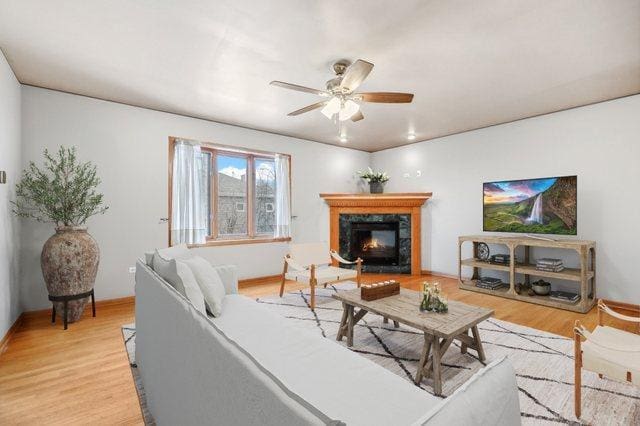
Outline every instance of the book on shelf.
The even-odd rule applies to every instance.
[[[540,266],[559,266],[563,265],[563,263],[562,259],[548,258],[541,258],[536,261],[536,264]]]
[[[552,300],[563,302],[571,303],[575,302],[579,300],[581,296],[579,294],[570,292],[560,291],[551,291],[548,297]]]
[[[536,265],[536,270],[550,272],[561,272],[565,269],[563,265],[555,266],[546,266]]]
[[[500,288],[506,285],[501,279],[490,277],[483,277],[476,281],[476,287],[493,290]]]
[[[494,264],[505,265],[509,265],[511,260],[511,259],[510,255],[508,255],[496,254],[491,256],[489,261]]]
[[[496,290],[507,286],[507,284],[505,283],[491,284],[485,284],[481,282],[477,282],[475,286],[479,288],[481,288],[491,290]]]

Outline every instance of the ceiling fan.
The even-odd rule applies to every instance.
[[[336,77],[326,82],[326,90],[320,90],[280,81],[273,81],[269,84],[292,90],[315,94],[327,98],[327,99],[299,109],[288,114],[288,116],[296,116],[320,108],[323,115],[332,120],[337,113],[339,121],[344,121],[350,119],[355,122],[364,118],[358,102],[389,103],[411,103],[414,95],[410,93],[384,92],[369,92],[359,93],[355,92],[375,66],[371,63],[360,59],[353,63],[344,60],[336,62],[333,67]]]

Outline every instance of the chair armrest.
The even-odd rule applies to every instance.
[[[618,313],[618,312],[614,311],[606,305],[602,299],[598,299],[598,310],[604,312],[613,317],[624,321],[638,323],[640,324],[640,317],[632,317]]]
[[[296,262],[291,258],[289,257],[285,257],[285,262],[292,268],[296,270],[301,271],[309,269],[309,267],[305,267]]]
[[[330,250],[330,253],[331,257],[332,257],[339,262],[345,264],[355,264],[359,262],[362,262],[362,260],[358,258],[356,261],[349,261],[343,258],[334,250]]]
[[[225,288],[225,294],[238,294],[238,276],[237,269],[236,265],[216,265],[212,267],[218,272],[220,277]]]

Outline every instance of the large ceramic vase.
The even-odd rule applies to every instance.
[[[44,245],[41,256],[41,267],[49,295],[55,296],[76,295],[91,291],[94,285],[99,262],[99,248],[95,240],[87,231],[86,227],[61,226],[56,229],[56,233],[48,239]],[[67,318],[69,323],[76,321],[81,317],[89,297],[81,299],[69,301]],[[63,302],[54,302],[57,314],[63,316]]]

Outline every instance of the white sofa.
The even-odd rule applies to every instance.
[[[159,425],[290,425],[313,424],[380,425],[520,425],[518,394],[513,367],[506,359],[496,361],[479,372],[449,398],[440,400],[380,366],[332,341],[300,328],[247,297],[229,293],[224,299],[222,315],[217,318],[209,317],[196,310],[190,302],[140,260],[136,269],[136,360],[142,379],[149,409]],[[227,287],[237,288],[237,279],[232,267],[224,266],[219,272]]]

